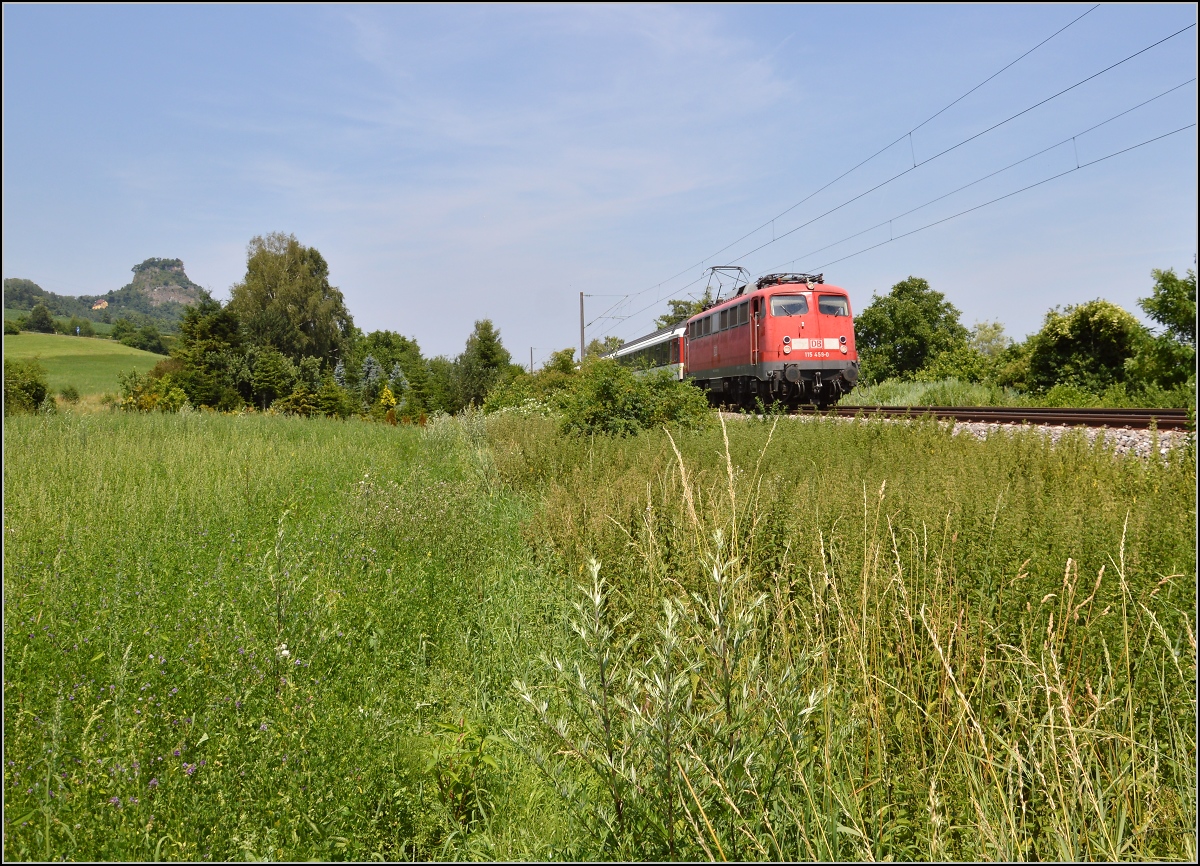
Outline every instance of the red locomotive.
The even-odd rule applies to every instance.
[[[752,286],[739,279],[730,298],[718,301],[680,326],[664,329],[627,343],[611,355],[620,362],[655,369],[667,369],[705,389],[712,403],[747,407],[778,402],[793,408],[803,402],[829,407],[857,384],[859,368],[850,303],[846,290],[825,284],[822,275],[788,274],[765,275]]]

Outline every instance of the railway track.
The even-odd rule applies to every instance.
[[[1072,426],[1147,429],[1153,424],[1159,430],[1189,430],[1189,413],[1187,409],[1085,409],[1063,408],[977,407],[876,407],[844,406],[835,408],[831,413],[838,416],[853,417],[858,415],[915,418],[929,416],[941,419],[951,419],[966,423],[973,422]]]

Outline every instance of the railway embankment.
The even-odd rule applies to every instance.
[[[952,429],[954,435],[969,435],[979,440],[1026,430],[1046,436],[1056,443],[1066,436],[1081,433],[1091,445],[1101,439],[1116,454],[1148,458],[1155,450],[1164,457],[1173,450],[1195,442],[1195,434],[1185,429],[1164,429],[1145,426],[1094,426],[1082,415],[1069,423],[1053,423],[1049,421],[998,421],[966,420],[950,417],[939,417],[936,422]],[[930,418],[920,407],[913,407],[910,414],[879,414],[869,411],[850,414],[849,410],[839,410],[838,414],[818,414],[814,412],[801,412],[786,416],[795,421],[818,422],[910,424]],[[722,413],[726,419],[743,419],[756,417],[737,413]],[[1140,419],[1128,419],[1135,423],[1146,423]],[[976,414],[987,410],[969,410]],[[1166,425],[1175,426],[1169,419]]]

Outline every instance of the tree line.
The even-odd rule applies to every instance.
[[[253,238],[249,244],[245,277],[232,287],[230,300],[223,305],[205,292],[200,301],[186,310],[171,358],[146,375],[131,374],[123,378],[122,405],[132,409],[173,409],[185,404],[225,411],[253,408],[307,416],[372,417],[413,421],[434,412],[456,413],[473,404],[480,405],[493,386],[523,372],[503,346],[499,331],[489,319],[477,321],[460,355],[425,358],[416,339],[383,329],[364,334],[355,324],[340,290],[330,284],[328,264],[316,248],[303,245],[291,234],[275,233]]]
[[[171,356],[149,373],[124,375],[119,405],[124,409],[175,411],[187,406],[225,411],[254,410],[306,416],[355,417],[393,422],[420,421],[436,411],[454,415],[472,406],[488,411],[513,408],[555,413],[565,429],[623,434],[666,423],[703,424],[707,419],[707,402],[701,392],[668,376],[640,377],[602,356],[620,346],[619,339],[592,340],[583,363],[577,365],[572,348],[560,351],[536,374],[514,363],[491,319],[478,320],[457,357],[424,357],[417,340],[385,329],[364,333],[354,324],[341,291],[330,284],[328,265],[317,249],[303,245],[292,235],[276,234],[255,237],[249,244],[245,277],[231,288],[231,299],[223,305],[207,294],[185,312]]]
[[[132,410],[176,410],[187,405],[231,412],[250,408],[305,416],[360,417],[393,421],[418,420],[437,411],[455,415],[470,406],[492,409],[534,406],[555,411],[569,428],[626,432],[670,420],[697,420],[704,405],[679,383],[637,377],[600,356],[618,348],[620,340],[592,341],[581,364],[571,349],[561,350],[536,374],[514,363],[490,319],[477,321],[460,355],[426,358],[415,339],[386,329],[365,333],[355,325],[341,291],[329,282],[329,266],[316,248],[304,246],[291,234],[255,236],[248,245],[246,272],[224,305],[204,291],[198,303],[186,309],[170,356],[149,373],[124,375],[119,405]],[[1162,403],[1192,404],[1195,390],[1196,273],[1154,270],[1151,294],[1138,303],[1157,327],[1145,328],[1128,312],[1103,299],[1048,311],[1041,330],[1020,342],[1009,339],[998,321],[964,327],[959,310],[923,279],[909,276],[857,313],[855,328],[864,385],[891,380],[935,381],[949,379],[990,384],[1036,394],[1063,387],[1100,395],[1113,392],[1150,394]],[[668,302],[670,309],[656,324],[666,328],[703,309],[707,299]],[[114,338],[139,347],[158,335],[127,321],[114,328]],[[40,327],[54,327],[44,306],[29,317]]]
[[[1155,325],[1147,328],[1122,307],[1102,299],[1047,311],[1041,329],[1020,342],[1006,337],[1001,322],[983,322],[968,330],[960,321],[960,311],[922,278],[911,277],[894,285],[886,295],[875,297],[855,318],[855,334],[865,385],[890,380],[937,381],[947,379],[997,385],[1040,396],[1058,387],[1100,396],[1116,393],[1153,394],[1167,400],[1193,402],[1196,383],[1196,274],[1190,269],[1183,278],[1169,269],[1152,271],[1151,293],[1138,304]]]

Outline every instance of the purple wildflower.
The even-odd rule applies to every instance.
[[[157,778],[153,778],[148,782],[148,787],[153,790],[157,788],[159,785]]]

